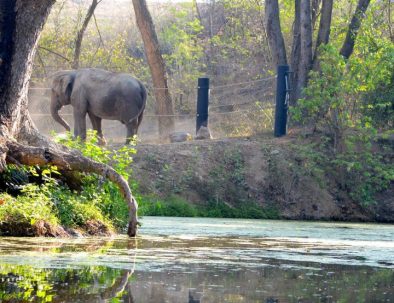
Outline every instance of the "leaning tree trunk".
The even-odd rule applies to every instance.
[[[266,27],[269,43],[271,50],[274,65],[280,65],[287,64],[287,59],[285,45],[280,25],[279,10],[278,0],[265,0],[265,9]]]
[[[145,0],[133,0],[133,4],[136,17],[137,24],[142,37],[149,67],[152,75],[154,93],[156,100],[156,111],[159,116],[159,132],[162,139],[163,139],[174,130],[174,126],[173,105],[171,96],[169,92],[165,67],[164,61],[161,54],[159,44],[154,25]]]
[[[93,173],[103,175],[117,184],[129,207],[129,225],[128,232],[129,236],[135,236],[137,232],[137,204],[125,179],[112,168],[84,157],[79,152],[68,150],[51,142],[39,134],[29,115],[27,104],[28,83],[31,75],[33,58],[39,35],[55,0],[26,1],[22,0],[1,0],[0,5],[0,132],[0,172],[4,171],[7,163],[30,165],[55,165],[65,172],[75,171]]]
[[[93,16],[95,10],[97,6],[101,1],[96,0],[92,0],[92,2],[88,10],[83,23],[80,29],[77,34],[76,40],[75,41],[75,45],[73,61],[72,66],[73,69],[78,69],[79,67],[81,50],[82,42],[84,34],[92,16]]]
[[[367,9],[370,2],[370,0],[359,0],[359,1],[354,14],[348,28],[347,34],[344,42],[340,51],[340,53],[345,59],[349,58],[353,51],[356,39],[361,23],[365,16],[365,13]]]

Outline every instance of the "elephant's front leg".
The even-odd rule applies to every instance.
[[[82,110],[82,111],[79,109],[74,107],[74,113],[73,111],[74,119],[74,137],[76,138],[80,137],[82,141],[85,141],[86,139],[86,110]]]

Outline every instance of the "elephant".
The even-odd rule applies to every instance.
[[[73,108],[74,128],[74,137],[79,137],[84,141],[86,138],[86,113],[91,121],[93,129],[96,130],[99,137],[100,143],[105,144],[105,140],[102,132],[101,123],[101,119],[117,120],[126,126],[127,130],[126,143],[127,145],[135,134],[136,135],[142,120],[147,98],[147,91],[143,84],[137,79],[126,73],[117,73],[95,68],[88,68],[84,69],[59,71],[54,75],[51,90],[51,101],[50,108],[51,114],[54,120],[59,123],[68,131],[70,131],[70,127],[66,121],[59,115],[59,111],[63,106],[71,104]]]

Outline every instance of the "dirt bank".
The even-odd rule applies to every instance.
[[[290,219],[365,221],[394,222],[394,198],[388,191],[377,196],[377,204],[368,207],[362,206],[352,200],[347,193],[338,188],[335,181],[325,177],[317,178],[306,171],[304,161],[289,147],[296,142],[297,138],[289,136],[285,138],[277,139],[267,137],[263,138],[237,138],[217,140],[208,140],[158,145],[137,145],[138,154],[135,156],[134,177],[139,181],[141,194],[154,194],[160,197],[178,196],[194,204],[201,205],[220,201],[232,207],[239,207],[244,203],[251,202],[256,203],[263,208],[273,208],[277,210],[279,218]],[[392,188],[388,190],[394,192]]]
[[[25,237],[57,237],[62,238],[73,237],[96,236],[110,236],[114,234],[114,231],[110,230],[106,225],[101,222],[97,220],[89,220],[82,226],[78,228],[66,228],[59,225],[54,225],[48,222],[41,220],[33,224],[26,222],[0,222],[0,236]]]

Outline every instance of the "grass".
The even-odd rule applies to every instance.
[[[151,196],[143,196],[141,199],[139,211],[140,215],[153,216],[163,216],[186,217],[202,217],[225,218],[263,219],[278,219],[279,215],[278,210],[272,207],[267,207],[263,208],[255,202],[249,201],[243,202],[237,207],[233,207],[226,203],[221,201],[209,201],[204,205],[198,205],[192,204],[181,198],[176,196],[170,196],[163,199]]]

